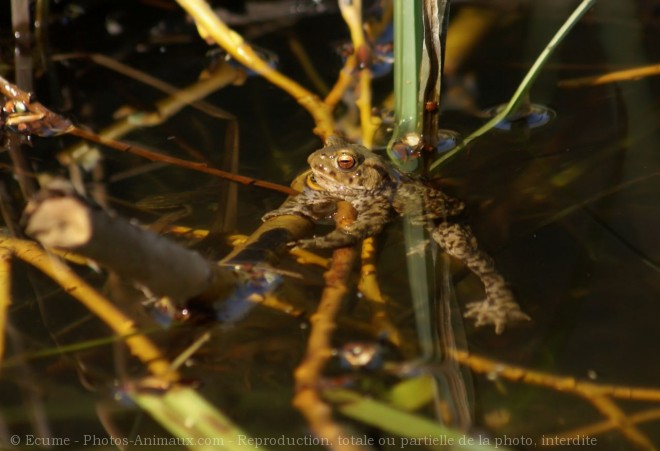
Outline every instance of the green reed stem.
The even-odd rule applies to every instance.
[[[391,144],[406,134],[412,132],[420,133],[421,121],[421,110],[419,106],[419,75],[423,37],[422,6],[421,0],[394,0],[393,11],[394,33],[394,51],[395,55],[394,68],[394,81],[395,115],[396,121],[394,133],[387,152],[394,163],[400,160],[391,153]]]

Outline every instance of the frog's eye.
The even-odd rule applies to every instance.
[[[347,170],[351,169],[355,166],[356,162],[356,161],[355,157],[349,154],[342,154],[338,156],[337,160],[337,164],[340,169]]]

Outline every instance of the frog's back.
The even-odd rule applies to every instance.
[[[423,223],[429,220],[442,220],[460,214],[464,208],[464,204],[459,200],[447,195],[440,190],[426,184],[418,180],[402,175],[393,200],[393,208],[401,215],[408,217],[415,222]]]

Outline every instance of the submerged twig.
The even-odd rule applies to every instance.
[[[495,377],[500,377],[515,382],[520,382],[540,386],[565,392],[571,392],[586,397],[609,396],[620,399],[639,401],[660,401],[660,388],[643,388],[615,385],[599,384],[591,382],[581,381],[569,376],[559,376],[549,373],[529,369],[518,366],[505,364],[501,362],[468,353],[467,351],[456,350],[449,353],[452,358],[469,367],[474,371],[478,373],[490,374]]]
[[[590,437],[605,433],[617,427],[617,424],[611,421],[611,419],[606,419],[606,420],[589,425],[576,428],[571,430],[556,434],[555,435],[559,440],[570,438]],[[647,422],[660,420],[660,409],[655,408],[646,410],[626,416],[629,424],[638,424]]]
[[[78,300],[93,313],[109,326],[113,331],[124,339],[131,352],[147,366],[153,375],[168,381],[175,381],[179,379],[178,373],[172,370],[169,363],[156,346],[136,329],[132,320],[126,316],[108,300],[100,294],[69,268],[52,257],[36,244],[32,242],[0,236],[0,248],[8,249],[19,258],[34,266],[60,285],[62,289]]]
[[[487,374],[491,377],[545,387],[566,393],[572,393],[582,397],[608,418],[609,422],[620,430],[623,435],[633,442],[647,449],[653,449],[651,442],[618,407],[610,398],[622,399],[633,401],[660,401],[660,388],[643,388],[614,385],[599,384],[591,382],[581,381],[569,376],[560,376],[517,366],[504,364],[498,361],[470,354],[466,351],[456,350],[449,350],[449,356],[462,364],[466,365],[475,372]]]
[[[633,423],[629,419],[625,413],[607,396],[595,396],[586,399],[605,417],[632,443],[646,450],[654,450],[655,448],[648,437]]]
[[[304,359],[295,371],[296,392],[293,403],[308,420],[311,429],[319,438],[327,438],[331,444],[329,448],[339,451],[357,450],[361,448],[351,444],[342,442],[341,437],[346,437],[347,433],[332,419],[331,408],[323,401],[319,392],[320,379],[323,368],[332,354],[331,336],[336,327],[335,320],[341,307],[344,298],[348,291],[347,283],[358,252],[353,247],[337,248],[333,253],[333,259],[330,267],[324,275],[326,283],[317,311],[311,318],[311,330]],[[355,212],[350,204],[343,202],[339,202],[335,216],[338,228],[342,222],[337,218],[343,217],[352,220],[355,216]]]
[[[364,240],[362,244],[361,257],[361,266],[360,279],[358,285],[358,289],[364,296],[372,310],[372,323],[379,336],[383,336],[389,341],[397,346],[401,346],[401,336],[398,329],[394,325],[391,320],[386,309],[387,301],[383,295],[379,286],[377,276],[375,239],[371,237]]]
[[[291,51],[297,59],[307,77],[315,88],[317,92],[324,96],[327,95],[330,90],[323,78],[314,65],[307,52],[304,45],[296,35],[291,32],[288,36],[288,44]]]

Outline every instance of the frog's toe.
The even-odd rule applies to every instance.
[[[507,325],[518,322],[530,320],[530,317],[520,310],[518,304],[512,301],[503,303],[493,303],[487,299],[483,301],[468,303],[464,317],[474,319],[476,327],[491,325],[494,326],[496,334],[501,334]]]

